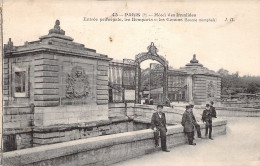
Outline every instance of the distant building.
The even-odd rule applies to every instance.
[[[221,87],[221,78],[219,74],[215,72],[204,67],[200,64],[196,58],[196,55],[194,55],[192,60],[186,66],[179,69],[170,69],[168,72],[168,97],[170,101],[174,101],[193,102],[198,105],[207,103],[210,101],[216,101],[214,102],[220,101]],[[155,101],[156,102],[162,102],[162,88],[151,90],[151,94]]]

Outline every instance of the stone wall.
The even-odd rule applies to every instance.
[[[118,119],[103,121],[95,121],[83,123],[78,123],[67,125],[59,125],[43,127],[34,127],[33,136],[33,146],[40,146],[44,145],[70,141],[75,140],[88,138],[101,136],[104,135],[108,135],[126,132],[135,130],[134,129],[133,125],[134,127],[133,121],[128,119],[129,118],[120,118],[122,119],[116,118]]]
[[[2,77],[3,81],[3,96],[2,94],[3,99],[1,100],[3,100],[3,104],[5,105],[9,104],[8,103],[9,98],[8,97],[10,93],[10,83],[9,85],[10,79],[9,81],[11,74],[8,73],[10,73],[9,68],[10,64],[9,63],[9,59],[4,59],[3,64],[3,79]]]
[[[136,104],[134,108],[134,120],[137,121],[142,121],[146,123],[150,123],[151,122],[151,118],[154,112],[155,114],[156,110],[156,105],[146,105]],[[182,115],[184,112],[184,110],[182,109],[178,109],[174,108],[174,109],[170,107],[164,107],[163,112],[165,113],[166,117],[166,121],[167,125],[174,125],[181,122],[182,116]]]
[[[71,105],[52,107],[35,107],[35,112],[34,116],[35,122],[35,126],[47,126],[63,124],[67,124],[80,123],[93,121],[102,120],[107,120],[108,118],[109,117],[104,117],[104,113],[106,116],[108,111],[108,106],[106,105],[102,105],[96,106],[96,104],[91,104],[87,105]]]
[[[193,99],[195,104],[198,105],[204,104],[209,102],[212,101],[220,101],[221,87],[221,79],[218,77],[202,75],[194,75],[193,78]]]
[[[52,144],[60,142],[65,142],[73,140],[95,137],[103,135],[107,135],[138,130],[145,129],[150,126],[148,125],[150,122],[141,121],[143,122],[134,122],[134,103],[127,103],[127,106],[123,103],[112,104],[112,102],[109,106],[109,120],[103,120],[101,119],[96,121],[90,118],[96,115],[92,113],[98,113],[99,111],[94,109],[95,107],[88,106],[93,109],[88,112],[83,110],[87,107],[83,106],[59,106],[64,108],[60,109],[57,107],[38,107],[38,109],[34,116],[35,125],[33,135],[33,146],[39,146],[48,144]]]
[[[16,106],[24,106],[28,105],[33,102],[33,100],[34,92],[29,90],[34,87],[33,86],[33,80],[28,78],[29,76],[34,77],[34,70],[33,65],[34,61],[32,57],[26,56],[20,56],[22,57],[10,58],[4,58],[4,62],[3,67],[4,67],[3,76],[3,101],[5,106],[11,105],[11,106],[15,105]],[[16,68],[23,68],[25,72],[26,77],[25,88],[25,95],[22,97],[15,97],[14,92],[14,73]]]
[[[105,136],[94,138],[84,139],[72,141],[64,143],[60,143],[27,149],[15,151],[16,152],[7,152],[3,154],[3,164],[7,166],[10,165],[36,165],[69,165],[67,166],[76,165],[107,165],[122,161],[150,153],[160,149],[154,149],[153,131],[149,129],[146,130],[136,131]],[[181,125],[176,125],[174,126],[168,127],[167,138],[167,146],[170,147],[180,145],[186,143],[186,139]],[[227,121],[217,120],[213,122],[213,133],[214,137],[220,135],[226,134],[226,127]],[[200,126],[203,133],[205,132],[204,124]]]
[[[221,101],[221,106],[224,107],[231,107],[246,108],[260,108],[260,101],[250,101],[250,100],[247,102],[243,100],[239,101]]]
[[[135,109],[137,105],[138,105],[140,104],[128,103],[109,103],[109,111],[108,115],[110,119],[118,118],[123,117],[129,117],[127,118],[133,119],[135,116]]]
[[[35,83],[35,93],[34,98],[36,107],[35,110],[35,114],[36,126],[44,126],[62,124],[68,124],[92,121],[95,120],[104,120],[108,119],[108,77],[108,61],[105,61],[93,59],[87,59],[82,57],[70,56],[65,56],[61,54],[52,55],[48,54],[44,54],[35,56],[35,70],[36,74]],[[77,91],[74,89],[74,83],[78,83],[80,87],[82,82],[74,82],[75,80],[74,76],[79,71],[81,71],[82,79],[79,80],[84,82],[85,93],[78,92],[77,95],[82,95],[82,97],[76,96],[70,91]]]
[[[251,108],[247,108],[231,107],[216,107],[217,118],[218,117],[260,117],[260,109]],[[201,115],[205,107],[201,106],[195,106],[195,109],[193,109],[193,112],[198,115]]]
[[[8,106],[10,107],[4,107],[3,112],[3,139],[4,151],[7,151],[21,149],[32,147],[32,136],[33,116],[33,107],[26,106],[22,107],[12,107]]]

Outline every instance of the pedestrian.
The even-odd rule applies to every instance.
[[[171,107],[169,98],[166,97],[166,102],[165,103],[167,107]]]
[[[147,98],[145,98],[145,100],[144,104],[149,105],[149,99]]]
[[[191,112],[193,120],[193,123],[195,127],[197,132],[197,136],[198,138],[202,138],[201,135],[200,125],[198,124],[196,119],[193,113],[193,111],[194,105],[192,104],[190,104]],[[194,138],[194,132],[196,131],[193,131],[193,140]]]
[[[154,103],[153,99],[154,98],[150,97],[149,105],[153,105]]]
[[[217,118],[216,113],[216,111],[214,105],[213,107],[214,103],[212,100],[210,103],[210,108],[212,117]]]
[[[186,108],[186,110],[183,115],[181,124],[182,124],[183,127],[184,125],[184,132],[187,136],[188,137],[188,141],[189,145],[196,145],[196,143],[193,143],[193,138],[194,124],[193,124],[194,122],[191,111],[190,105],[187,105]]]
[[[205,137],[207,137],[208,133],[208,128],[209,130],[209,139],[213,140],[212,135],[212,113],[210,109],[210,105],[208,104],[206,104],[206,107],[204,111],[203,112],[202,119],[204,124],[205,121],[206,125]]]
[[[167,130],[166,125],[166,119],[165,114],[161,111],[163,111],[163,105],[158,105],[157,107],[157,111],[154,113],[153,114],[151,120],[151,127],[154,132],[155,146],[158,147],[159,145],[159,141],[158,143],[159,137],[160,134],[161,141],[161,145],[162,151],[169,152],[171,152],[167,149],[166,140],[166,134]]]

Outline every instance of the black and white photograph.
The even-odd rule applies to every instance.
[[[77,0],[1,0],[1,83],[1,128],[0,132],[1,144],[0,165],[7,166],[129,166],[260,166],[260,18],[260,0],[185,1],[153,0],[136,1],[104,0],[91,1]]]

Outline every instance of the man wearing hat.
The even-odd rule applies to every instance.
[[[210,105],[208,104],[206,104],[206,108],[203,112],[202,118],[203,122],[206,122],[206,129],[205,136],[207,136],[208,134],[208,130],[209,128],[209,139],[213,140],[212,135],[212,113],[210,109]]]
[[[166,139],[166,134],[167,130],[166,125],[166,119],[165,115],[162,111],[163,109],[163,105],[158,105],[157,107],[157,111],[154,113],[153,113],[151,121],[151,127],[154,132],[155,143],[156,147],[159,146],[158,139],[159,139],[159,135],[160,133],[161,143],[162,151],[169,152],[168,148],[167,150]]]
[[[182,124],[183,127],[184,125],[184,131],[188,138],[188,141],[189,145],[196,145],[196,143],[193,143],[193,136],[194,126],[194,122],[191,111],[193,110],[191,109],[190,105],[187,105],[186,108],[186,110],[183,115],[181,124]]]
[[[198,124],[194,115],[193,112],[194,105],[192,104],[190,104],[191,112],[193,120],[193,123],[196,129],[198,138],[201,138],[201,134],[200,125]],[[194,132],[196,131],[193,131],[193,140],[194,138]]]
[[[216,115],[216,111],[214,105],[213,107],[214,103],[212,100],[210,103],[210,108],[212,116],[212,117],[217,118]]]

